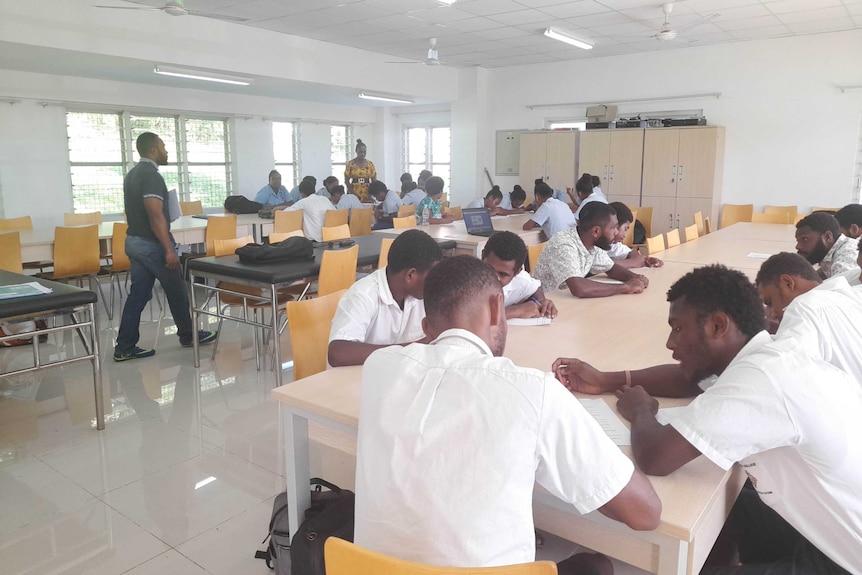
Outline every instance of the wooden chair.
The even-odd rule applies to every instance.
[[[122,291],[119,276],[126,273],[127,279],[131,266],[131,262],[125,250],[125,243],[127,235],[128,224],[121,222],[114,222],[113,227],[111,245],[110,263],[102,268],[102,272],[109,274],[110,294],[110,306],[109,319],[112,319],[114,304],[114,282],[119,293],[122,300]]]
[[[629,247],[632,247],[634,238],[634,234],[635,224],[633,223],[637,221],[638,209],[631,209],[633,216],[632,223],[629,227],[622,241],[623,244]]]
[[[441,196],[441,205],[444,207],[448,207],[449,205],[448,193],[444,192]]]
[[[294,370],[294,381],[325,371],[327,363],[328,343],[331,325],[338,303],[346,290],[341,290],[321,297],[295,302],[287,302],[286,307],[287,320],[293,352]]]
[[[207,219],[206,231],[205,235],[206,241],[206,255],[211,256],[215,255],[215,240],[234,239],[237,237],[237,216],[233,214],[232,215],[218,216],[211,217]]]
[[[738,205],[732,204],[723,204],[721,212],[721,223],[720,228],[724,228],[736,223],[743,222],[751,222],[753,211],[753,204]]]
[[[398,209],[398,218],[402,218],[408,216],[415,216],[416,209],[416,205],[401,205]]]
[[[349,228],[350,226],[350,237],[355,237],[359,236],[370,235],[372,232],[373,208],[369,207],[367,208],[355,208],[350,211]]]
[[[383,238],[381,242],[380,251],[378,261],[377,268],[380,269],[384,267],[388,264],[388,254],[390,250],[391,246],[394,241],[394,238]]]
[[[699,236],[705,235],[704,218],[702,213],[703,212],[699,211],[694,214],[694,223],[696,227],[698,235]]]
[[[272,244],[281,242],[290,237],[304,237],[304,234],[302,230],[296,230],[291,232],[271,232],[268,237],[269,237],[269,243]]]
[[[416,219],[414,215],[410,215],[403,217],[397,217],[393,218],[393,228],[396,229],[416,228]]]
[[[708,234],[712,232],[710,217],[706,216],[705,218],[704,216],[704,228],[705,234]]]
[[[351,238],[349,224],[345,223],[336,226],[324,227],[321,229],[323,242],[327,242]],[[345,209],[340,211],[346,213]]]
[[[303,231],[303,210],[287,211],[279,210],[274,212],[273,232],[290,232],[298,230]]]
[[[651,256],[658,253],[662,252],[665,248],[664,237],[661,233],[659,235],[647,238],[646,241],[647,254]]]
[[[443,214],[448,213],[454,216],[457,221],[463,219],[462,206],[455,206],[453,207],[449,207],[443,208]]]
[[[203,214],[204,210],[202,205],[202,201],[198,200],[199,201],[179,202],[180,206],[181,214],[185,216],[198,215]]]
[[[325,212],[324,227],[334,227],[344,225],[348,225],[349,210],[344,209],[342,210],[329,210]]]
[[[54,254],[53,271],[36,274],[40,277],[55,281],[68,281],[75,280],[79,285],[83,285],[83,279],[87,279],[91,286],[95,283],[107,313],[112,317],[112,313],[108,308],[107,302],[97,277],[101,270],[101,262],[98,229],[98,225],[87,225],[72,227],[56,227],[54,238]]]
[[[557,575],[557,565],[551,561],[543,561],[514,565],[478,568],[464,568],[442,567],[416,563],[396,558],[380,553],[362,548],[354,544],[336,537],[329,537],[324,544],[326,575]]]
[[[679,229],[677,228],[673,228],[666,233],[666,239],[667,237],[666,246],[668,248],[677,247],[681,243]]]
[[[64,213],[64,226],[88,225],[93,224],[100,224],[103,222],[101,211],[86,213]]]
[[[685,242],[689,242],[694,240],[698,238],[699,236],[698,228],[697,224],[693,224],[688,226],[684,229],[684,234]]]
[[[785,214],[787,221],[783,223],[793,223],[796,218],[798,211],[797,205],[787,206],[779,206],[765,205],[763,212],[767,214]]]
[[[23,273],[23,266],[21,258],[21,254],[20,235],[18,231],[12,231],[10,232],[0,233],[0,269],[11,272],[18,273]]]
[[[528,250],[528,262],[529,270],[531,273],[534,269],[547,242],[544,242],[539,244],[529,245],[527,246]]]
[[[646,238],[651,237],[652,227],[653,211],[653,207],[646,207],[642,206],[637,208],[637,216],[638,216],[636,221],[640,221],[644,228]]]
[[[30,216],[23,216],[23,217],[0,219],[0,230],[29,230],[33,229],[32,220]]]
[[[765,213],[756,212],[752,213],[751,222],[754,223],[779,224],[788,224],[793,222],[788,220],[788,213],[781,212]]]
[[[318,279],[318,287],[317,292],[319,296],[323,296],[347,289],[355,283],[358,260],[359,246],[355,245],[347,249],[339,250],[325,250],[321,259],[320,273]]]
[[[810,213],[812,213],[820,211],[824,211],[828,212],[833,213],[833,214],[841,209],[842,208],[828,207],[812,207]]]

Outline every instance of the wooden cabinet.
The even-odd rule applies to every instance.
[[[528,197],[532,195],[535,180],[541,178],[554,189],[563,189],[574,186],[576,178],[576,161],[577,139],[578,133],[574,131],[562,131],[560,132],[522,132],[520,138],[520,161],[519,176],[520,184],[527,193]]]
[[[638,205],[641,192],[642,162],[644,146],[644,129],[622,129],[618,130],[592,130],[581,133],[578,168],[579,174],[586,173],[599,176],[602,180],[601,188],[609,200],[630,203],[635,197],[634,205]]]

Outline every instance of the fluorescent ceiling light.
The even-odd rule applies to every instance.
[[[213,476],[210,476],[198,482],[197,482],[194,488],[196,490],[201,488],[217,480],[217,478]]]
[[[195,70],[163,65],[156,65],[154,68],[154,73],[162,75],[192,79],[222,83],[246,86],[252,84],[252,78],[230,75],[221,73]]]
[[[439,2],[447,5],[451,5],[455,3],[458,0],[436,0]]]
[[[412,100],[405,98],[391,96],[372,94],[361,92],[357,96],[362,99],[381,101],[397,103],[410,104],[416,103]]]
[[[543,34],[548,37],[568,44],[585,50],[589,50],[593,48],[593,45],[585,41],[554,29],[551,27],[547,27]]]

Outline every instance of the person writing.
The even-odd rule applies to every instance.
[[[403,203],[398,193],[393,190],[389,190],[384,182],[377,180],[370,185],[369,190],[369,194],[379,203],[374,207],[376,223],[373,229],[387,229],[393,226],[392,219],[397,216],[399,208]]]
[[[546,317],[555,318],[557,314],[556,305],[550,300],[545,298],[540,281],[533,278],[524,270],[524,263],[527,258],[527,248],[523,241],[517,234],[507,231],[501,231],[490,237],[482,251],[482,261],[494,269],[502,285],[507,318],[523,318]]]
[[[629,207],[625,204],[621,202],[611,202],[609,205],[616,211],[618,222],[618,230],[608,252],[608,254],[613,261],[623,267],[629,268],[648,267],[659,267],[663,266],[663,261],[658,258],[650,256],[644,256],[638,251],[626,246],[623,242],[631,226],[634,225],[634,216]]]
[[[344,186],[338,185],[332,188],[331,193],[331,203],[337,210],[351,210],[354,208],[362,208],[364,207],[357,197],[357,196],[350,194],[345,194]]]
[[[572,212],[567,203],[553,198],[553,190],[543,182],[538,182],[534,189],[536,210],[531,219],[523,224],[522,228],[527,231],[541,226],[545,236],[549,241],[559,232],[573,227],[576,223]]]
[[[368,203],[368,188],[371,183],[376,180],[377,176],[376,168],[371,161],[366,159],[367,146],[358,138],[355,148],[356,157],[348,162],[345,168],[344,179],[347,192],[356,195],[359,199],[361,203]]]
[[[469,209],[476,208],[484,208],[489,210],[490,215],[499,215],[503,213],[498,207],[503,199],[503,194],[498,186],[493,186],[492,190],[489,191],[483,199],[479,198],[473,200],[463,207]]]

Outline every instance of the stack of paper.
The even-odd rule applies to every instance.
[[[52,289],[44,286],[36,282],[29,282],[27,283],[0,286],[0,300],[1,300],[47,294],[52,292]]]

